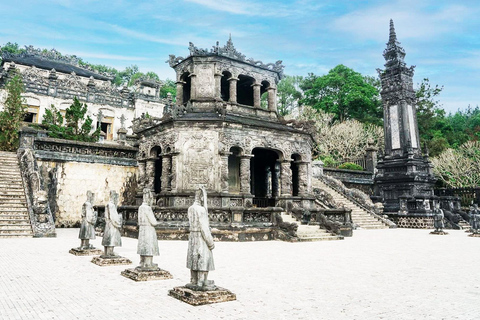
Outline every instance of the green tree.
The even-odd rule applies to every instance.
[[[172,95],[172,99],[175,100],[176,96],[176,82],[170,79],[166,79],[163,84],[163,85],[160,89],[160,97],[163,98],[167,98],[167,94],[169,93]]]
[[[280,115],[283,116],[290,114],[295,107],[298,107],[300,99],[302,98],[302,94],[299,88],[299,84],[303,78],[299,76],[289,76],[287,75],[278,83],[277,88],[277,109]]]
[[[93,121],[90,116],[85,116],[88,108],[86,104],[82,104],[75,96],[73,103],[66,109],[65,116],[65,124],[63,127],[63,118],[60,112],[52,105],[50,109],[47,109],[42,121],[42,124],[46,126],[50,137],[81,141],[94,142],[98,140],[100,133],[100,128],[97,128],[91,135]]]
[[[21,76],[18,74],[14,74],[12,78],[7,83],[5,88],[7,95],[4,105],[4,110],[0,114],[0,149],[7,151],[15,151],[18,147],[18,131],[25,116],[26,108],[24,104],[24,100],[21,95],[24,91],[24,87]]]
[[[335,115],[335,120],[342,122],[348,119],[356,119],[362,122],[373,123],[377,124],[381,123],[382,111],[378,89],[366,81],[364,76],[357,72],[343,65],[339,65],[334,68],[326,75],[320,77],[310,76],[303,85],[304,88],[312,87],[304,92],[305,96],[302,100],[302,104],[309,105],[316,109],[322,110]]]

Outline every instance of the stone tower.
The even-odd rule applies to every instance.
[[[378,171],[375,180],[378,196],[382,197],[386,212],[402,227],[428,227],[431,222],[431,215],[433,207],[433,187],[436,180],[432,172],[432,166],[428,158],[427,149],[423,155],[420,143],[416,111],[416,100],[413,82],[414,66],[407,67],[404,58],[406,54],[397,39],[393,22],[391,19],[389,40],[383,54],[386,61],[384,70],[378,70],[382,87],[381,93],[384,110],[385,155],[379,162],[377,167]]]

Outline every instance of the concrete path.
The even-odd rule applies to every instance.
[[[91,257],[77,257],[68,253],[69,249],[78,245],[78,229],[57,229],[58,237],[51,239],[18,238],[0,239],[0,319],[224,319],[463,319],[480,319],[480,238],[470,238],[464,231],[451,231],[449,236],[429,236],[429,230],[388,229],[382,230],[354,230],[354,237],[339,241],[289,243],[276,241],[239,243],[218,242],[214,251],[216,269],[210,276],[217,284],[237,293],[237,301],[197,307],[193,307],[167,296],[168,289],[187,283],[189,279],[189,271],[185,266],[187,241],[160,241],[161,257],[155,257],[159,266],[171,272],[175,279],[138,283],[119,275],[126,266],[100,267],[91,263]],[[123,238],[124,246],[116,251],[138,263],[135,239]],[[101,239],[93,240],[94,245],[100,245]]]

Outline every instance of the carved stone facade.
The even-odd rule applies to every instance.
[[[186,58],[171,56],[169,62],[177,73],[177,104],[166,110],[162,119],[139,119],[134,122],[134,131],[139,138],[138,160],[140,169],[146,168],[145,178],[140,175],[139,190],[144,186],[152,187],[157,197],[157,204],[168,212],[168,207],[187,207],[191,204],[193,192],[201,186],[205,186],[209,193],[212,211],[221,213],[218,219],[233,223],[255,221],[259,223],[273,221],[269,215],[252,212],[244,217],[245,221],[235,221],[230,211],[232,207],[248,208],[284,206],[295,199],[305,200],[303,204],[314,206],[314,198],[311,188],[311,163],[313,139],[309,132],[295,123],[286,124],[278,115],[276,109],[276,85],[282,77],[283,66],[280,61],[271,65],[246,58],[236,50],[230,38],[223,48],[217,45],[211,50],[199,49],[190,44],[190,55]],[[260,102],[262,94],[268,95],[268,105],[262,106]],[[154,177],[155,181],[151,182],[147,177]]]
[[[3,101],[6,93],[4,89],[5,85],[14,72],[20,72],[25,88],[24,98],[28,109],[28,116],[26,120],[35,123],[41,123],[46,110],[52,105],[62,113],[72,104],[74,96],[88,105],[88,114],[94,121],[94,125],[100,126],[104,132],[106,140],[116,140],[119,135],[119,130],[129,134],[133,133],[130,127],[134,118],[138,118],[143,114],[147,114],[153,117],[161,117],[165,104],[170,103],[165,99],[161,99],[159,95],[161,82],[144,78],[138,79],[131,88],[119,88],[111,84],[112,75],[101,74],[96,71],[80,65],[78,59],[73,56],[62,56],[55,50],[44,52],[30,46],[20,54],[2,53],[2,63],[0,67],[0,100]],[[0,102],[0,110],[4,108]],[[123,141],[125,137],[119,136]]]
[[[432,212],[434,198],[433,187],[436,180],[432,171],[432,165],[428,158],[428,149],[423,155],[420,144],[415,104],[415,93],[413,89],[413,78],[414,67],[407,67],[404,61],[405,52],[397,40],[393,22],[391,20],[389,41],[383,55],[386,59],[385,70],[378,70],[382,85],[381,93],[384,107],[385,153],[377,165],[378,172],[375,177],[375,182],[377,190],[377,196],[383,199],[384,211],[393,218],[398,215],[399,226],[413,226],[412,221],[423,221],[420,223],[413,223],[417,226],[427,226]]]

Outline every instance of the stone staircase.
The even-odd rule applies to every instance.
[[[325,184],[325,183],[318,179],[312,179],[313,186],[324,190],[332,196],[336,203],[341,204],[348,208],[352,210],[351,215],[352,221],[358,228],[365,229],[383,229],[390,227],[384,223],[376,218],[364,209],[348,199],[344,196],[335,190]]]
[[[20,170],[16,153],[0,151],[0,238],[13,237],[32,237],[33,235],[28,212],[26,199],[21,176]]]
[[[291,215],[284,212],[281,215],[284,222],[292,223],[296,223],[298,225],[297,234],[299,241],[316,241],[337,240],[341,240],[345,238],[343,236],[335,235],[324,229],[322,229],[317,225],[303,225],[299,222]]]

